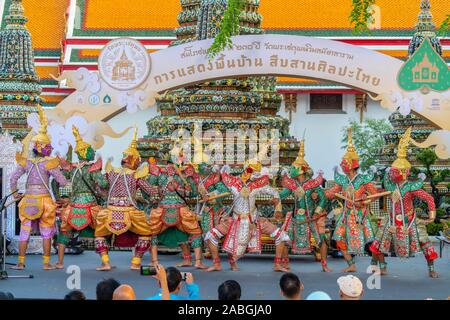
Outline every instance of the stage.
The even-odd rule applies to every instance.
[[[131,256],[131,252],[111,252],[111,263],[117,267],[109,272],[99,272],[94,269],[100,261],[94,251],[86,251],[81,255],[70,255],[66,256],[65,264],[66,270],[41,271],[41,255],[27,255],[27,270],[23,271],[7,270],[10,275],[26,274],[33,273],[34,279],[10,279],[0,281],[0,291],[10,292],[17,298],[42,298],[61,299],[69,290],[66,284],[69,275],[65,272],[69,266],[74,265],[81,267],[81,289],[86,295],[88,299],[95,299],[95,288],[97,283],[103,279],[113,277],[121,283],[130,284],[135,290],[138,299],[143,299],[156,293],[158,289],[156,280],[150,277],[139,276],[139,272],[129,270],[128,266]],[[420,300],[428,298],[445,299],[450,295],[450,248],[444,249],[443,258],[436,261],[436,269],[440,276],[437,280],[428,277],[426,264],[422,255],[402,261],[398,258],[390,258],[388,262],[389,274],[381,278],[381,289],[367,289],[366,280],[370,275],[365,272],[370,263],[370,257],[360,257],[356,258],[358,270],[356,274],[364,283],[364,299],[388,300],[393,299],[416,299]],[[191,268],[182,268],[182,271],[192,271],[196,282],[199,284],[201,293],[203,299],[216,299],[218,285],[226,280],[231,279],[237,280],[241,285],[243,293],[242,299],[255,299],[259,300],[280,299],[278,283],[281,273],[271,272],[273,256],[247,256],[239,262],[241,270],[237,272],[230,271],[224,255],[222,256],[224,271],[220,272],[209,273]],[[320,262],[315,262],[313,256],[299,256],[291,259],[292,270],[301,278],[305,286],[304,299],[310,292],[319,290],[327,292],[333,299],[338,299],[336,279],[343,274],[338,271],[345,267],[345,260],[329,258],[329,266],[335,271],[329,274],[321,272]],[[180,259],[180,255],[160,255],[160,261],[166,267],[175,265]],[[16,262],[17,256],[7,256],[7,262]],[[147,254],[143,261],[147,263],[150,259]],[[52,262],[56,262],[56,256],[52,255]],[[205,260],[207,264],[211,264],[211,260]],[[186,293],[183,288],[182,294]]]

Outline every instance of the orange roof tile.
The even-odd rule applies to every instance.
[[[58,66],[36,66],[36,70],[41,80],[46,79],[52,79],[50,75],[51,74],[55,76],[58,76],[59,72],[59,70]]]
[[[66,10],[69,4],[69,0],[42,0],[38,1],[23,1],[25,13],[29,20],[27,26],[32,36],[34,50],[53,50],[61,48],[61,42],[64,37],[65,31],[65,16]]]
[[[350,28],[349,17],[351,10],[351,1],[319,0],[262,0],[259,11],[263,17],[263,27],[269,29],[325,29],[329,28],[346,29]],[[420,0],[377,0],[376,3],[380,8],[381,12],[381,29],[410,29],[416,25],[419,10]],[[433,15],[433,21],[438,25],[443,21],[449,9],[449,4],[448,0],[433,0],[431,3],[431,11]]]
[[[85,0],[86,4],[86,9],[83,26],[89,29],[173,29],[178,26],[177,16],[181,9],[180,2],[173,0],[134,0],[130,1],[118,0]]]

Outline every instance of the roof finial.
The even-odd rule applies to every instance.
[[[435,26],[432,21],[432,15],[430,9],[431,9],[431,5],[429,0],[422,0],[420,6],[420,11],[418,17],[418,21],[416,25],[416,30],[420,32],[421,31],[433,31],[435,30]]]
[[[24,12],[24,8],[22,4],[22,0],[12,0],[8,11],[9,13],[6,17],[6,22],[7,24],[6,29],[23,28],[25,28],[25,23],[29,20],[25,17]]]

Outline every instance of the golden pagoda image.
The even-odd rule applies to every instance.
[[[134,63],[130,60],[129,60],[125,50],[124,50],[120,58],[115,64],[113,70],[112,80],[115,81],[131,81],[135,80],[135,68]]]

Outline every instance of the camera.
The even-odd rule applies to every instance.
[[[187,276],[187,272],[180,272],[182,279],[182,281],[186,281]]]
[[[157,274],[156,269],[155,267],[151,266],[146,266],[142,265],[140,268],[140,274],[144,276],[153,276]]]

